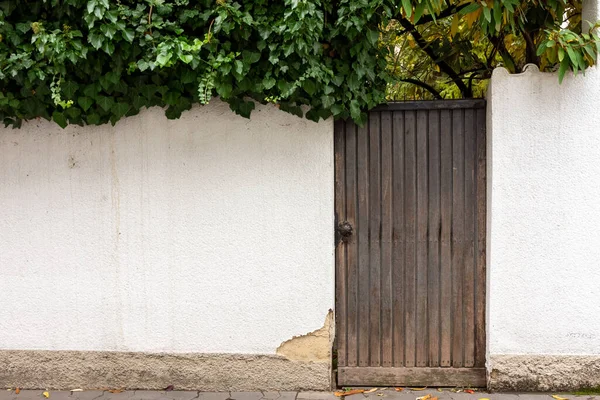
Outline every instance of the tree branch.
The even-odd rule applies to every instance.
[[[461,5],[454,5],[450,6],[442,11],[436,16],[435,20],[443,19],[451,16],[459,12],[464,8],[470,4],[466,3]],[[418,26],[429,22],[433,22],[434,18],[430,15],[423,15],[418,22],[413,25]],[[398,17],[401,18],[403,17]]]
[[[423,88],[430,92],[436,99],[442,100],[443,98],[440,93],[440,92],[436,90],[436,89],[424,82],[420,81],[416,79],[408,78],[402,78],[404,79],[399,79],[399,81],[413,84]]]
[[[410,32],[418,46],[430,57],[435,64],[437,64],[442,72],[448,75],[461,92],[464,98],[472,98],[472,92],[457,73],[454,70],[450,65],[443,60],[439,58],[430,45],[411,22],[404,18],[401,18],[397,21],[409,32]]]

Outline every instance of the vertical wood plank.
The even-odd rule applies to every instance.
[[[429,206],[428,249],[428,330],[429,340],[428,365],[432,367],[438,367],[440,363],[440,292],[441,288],[439,255],[440,247],[440,137],[440,111],[430,109],[429,114],[428,134],[429,138],[429,166],[428,170],[429,178]]]
[[[370,366],[380,366],[381,358],[380,330],[381,316],[381,206],[381,174],[380,170],[381,166],[381,148],[380,113],[376,112],[371,112],[369,118],[369,206],[370,212],[369,229],[370,247],[369,251],[370,259],[370,274],[369,279],[370,301],[370,316],[369,320],[370,328]]]
[[[476,252],[476,269],[475,286],[476,306],[475,337],[476,346],[475,359],[475,366],[485,366],[486,342],[485,314],[486,304],[486,225],[486,211],[487,203],[486,198],[487,194],[486,179],[487,170],[486,157],[486,116],[485,109],[478,109],[476,112],[477,155],[476,176],[476,204],[477,212],[476,227],[477,231]]]
[[[417,191],[417,230],[416,253],[416,346],[416,366],[421,367],[427,366],[428,354],[428,265],[427,258],[428,243],[427,239],[428,219],[428,162],[427,158],[428,154],[427,144],[428,140],[428,110],[417,111],[417,122],[416,153],[417,167],[416,171]]]
[[[359,302],[358,291],[359,282],[358,277],[358,238],[356,233],[357,225],[357,200],[358,196],[357,189],[357,138],[356,125],[351,121],[346,121],[345,138],[346,150],[345,149],[346,168],[345,176],[346,182],[346,219],[355,230],[354,234],[350,236],[346,245],[347,287],[347,352],[346,364],[349,366],[357,366],[358,352],[358,306]]]
[[[464,147],[464,113],[462,109],[452,111],[453,165],[452,218],[452,310],[453,314],[452,321],[453,342],[452,347],[452,367],[463,367],[463,343],[463,292],[464,270],[464,206],[465,183]]]
[[[405,246],[404,187],[405,170],[404,167],[405,162],[404,157],[404,111],[394,111],[393,116],[393,218],[393,259],[392,263],[393,297],[393,363],[395,367],[399,367],[404,366],[404,351],[405,347],[404,324],[405,320],[404,311],[404,298],[405,294],[404,287]]]
[[[405,367],[414,367],[416,363],[416,256],[416,230],[417,226],[416,221],[417,204],[416,147],[416,111],[405,111],[405,130],[405,231],[406,235],[405,252],[405,275],[404,286],[405,294],[404,298],[405,312]]]
[[[369,366],[369,305],[370,301],[369,284],[369,182],[369,138],[367,126],[358,127],[357,168],[358,206],[358,222],[356,226],[356,232],[358,236],[358,313],[357,317],[358,325],[358,366]]]
[[[347,347],[346,343],[347,329],[347,314],[346,307],[347,297],[346,272],[347,268],[346,261],[346,245],[339,240],[336,244],[335,254],[336,264],[336,315],[337,345],[338,365],[343,366],[347,366],[346,361]],[[345,122],[340,120],[335,123],[334,129],[335,177],[335,207],[336,219],[338,223],[346,219],[346,205],[345,152]]]
[[[381,255],[381,344],[382,352],[381,365],[384,367],[391,367],[393,362],[393,345],[392,341],[393,333],[392,300],[392,237],[393,213],[392,202],[393,159],[392,151],[393,147],[392,124],[391,112],[383,112],[381,114],[381,180],[382,184],[381,191],[382,200],[381,221],[382,228]]]
[[[463,290],[464,318],[464,367],[473,367],[475,355],[475,292],[474,288],[475,282],[475,257],[474,253],[476,209],[475,204],[475,164],[476,142],[475,127],[476,121],[474,109],[466,109],[464,113],[465,135],[465,150],[464,154],[465,176],[465,221],[464,225],[465,245],[464,271]]]
[[[440,206],[440,216],[441,220],[440,237],[440,331],[441,335],[440,342],[440,365],[446,367],[451,366],[452,356],[452,275],[451,240],[452,202],[452,125],[451,110],[440,110],[440,189],[441,193]]]

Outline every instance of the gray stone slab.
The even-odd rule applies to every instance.
[[[69,399],[82,400],[101,400],[99,399],[105,400],[106,396],[108,392],[97,390],[86,390],[82,391],[66,392],[70,394]],[[52,396],[49,400],[53,400]]]
[[[198,396],[198,400],[226,400],[230,398],[230,393],[228,392],[200,392]]]
[[[554,400],[551,396],[550,394],[544,393],[522,393],[518,394],[518,399],[521,400]],[[495,400],[502,399],[503,399],[505,395],[503,394],[495,394],[498,396]]]
[[[331,392],[299,392],[297,398],[299,400],[329,400],[340,399]],[[346,399],[351,400],[351,396]]]
[[[117,393],[112,393],[109,391],[105,391],[102,400],[129,400],[134,396],[135,392],[136,391],[126,390],[128,391],[124,391]]]
[[[140,390],[136,390],[133,395],[129,400],[190,400],[198,398],[198,391],[158,391]]]
[[[261,392],[231,392],[230,395],[230,399],[237,400],[259,400],[263,398],[263,393]]]
[[[280,396],[278,400],[294,400],[297,398],[298,392],[293,392],[287,391],[285,392],[279,392],[280,394]]]

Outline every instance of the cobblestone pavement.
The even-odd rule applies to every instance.
[[[154,391],[134,390],[117,393],[100,390],[96,391],[48,391],[48,400],[332,400],[341,398],[335,396],[333,392],[208,392],[186,391]],[[346,396],[346,400],[381,400],[415,400],[419,397],[430,395],[426,400],[432,400],[436,397],[440,400],[561,400],[565,398],[571,400],[600,400],[600,396],[594,395],[581,395],[553,393],[489,393],[481,392],[469,393],[444,390],[429,389],[420,391],[406,390],[399,392],[392,389],[380,389],[374,392],[355,394],[350,396]],[[43,390],[22,390],[17,394],[15,390],[0,390],[0,400],[47,400]],[[559,399],[553,398],[552,395],[559,395]]]

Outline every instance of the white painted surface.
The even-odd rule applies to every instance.
[[[567,76],[561,86],[556,74],[541,73],[534,67],[521,75],[510,75],[502,68],[493,73],[488,106],[488,164],[489,226],[488,283],[489,353],[496,354],[600,354],[600,70],[589,69],[584,76]]]
[[[158,108],[121,121],[114,127],[70,127],[65,130],[45,121],[29,122],[21,130],[0,129],[0,349],[97,350],[245,353],[273,353],[284,340],[320,328],[334,303],[333,210],[333,124],[329,121],[318,124],[286,114],[270,106],[258,107],[250,121],[234,115],[225,103],[216,102],[183,114],[182,119],[170,122]]]

